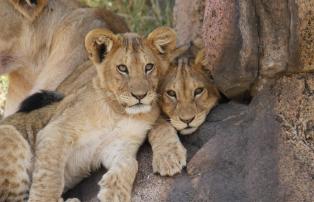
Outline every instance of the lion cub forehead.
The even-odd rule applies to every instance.
[[[204,76],[199,72],[193,69],[193,65],[192,65],[188,62],[185,60],[181,62],[172,66],[172,72],[168,73],[168,77],[164,82],[165,89],[171,88],[176,89],[180,91],[190,90],[195,88],[204,83],[206,83],[206,79],[204,79]]]
[[[124,33],[120,35],[123,36],[125,38],[130,38],[128,39],[137,38],[142,38],[139,34],[131,32],[126,32],[128,33]]]
[[[126,33],[119,36],[121,36],[122,46],[128,50],[137,51],[143,49],[143,37],[142,37],[136,33]]]

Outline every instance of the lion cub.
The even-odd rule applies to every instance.
[[[197,55],[194,64],[190,65],[187,59],[180,59],[178,65],[172,65],[166,77],[162,82],[160,90],[161,97],[160,104],[163,114],[159,119],[157,124],[150,132],[148,136],[153,150],[153,171],[159,173],[163,176],[166,175],[171,176],[180,172],[182,168],[186,165],[186,150],[183,146],[177,134],[177,130],[182,135],[187,135],[195,132],[204,121],[209,112],[217,103],[220,97],[219,92],[210,79],[209,71],[206,71],[207,63],[203,49]]]
[[[73,187],[91,172],[102,165],[109,170],[99,182],[100,190],[98,197],[100,201],[130,201],[132,187],[138,168],[138,164],[136,160],[136,153],[146,137],[147,131],[151,129],[159,115],[156,92],[160,77],[167,71],[170,61],[170,52],[176,48],[176,34],[171,28],[161,27],[156,29],[145,38],[133,33],[117,35],[106,29],[97,29],[92,31],[86,36],[85,45],[90,57],[97,70],[97,75],[90,83],[64,98],[59,104],[55,114],[47,126],[37,134],[36,145],[36,155],[31,188],[29,198],[29,202],[58,201],[63,191]]]

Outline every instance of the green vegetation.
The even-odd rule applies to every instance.
[[[82,0],[90,6],[95,7],[105,7],[124,17],[133,32],[141,33],[142,34],[146,34],[153,30],[156,27],[161,25],[172,26],[172,9],[174,4],[174,0]]]

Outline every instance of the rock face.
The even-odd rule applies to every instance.
[[[197,46],[203,46],[202,41],[202,35],[201,31],[202,29],[204,12],[205,0],[177,0],[175,1],[174,12],[174,20],[175,28],[178,34],[178,46],[183,45],[192,42]]]
[[[307,91],[306,83],[314,81],[314,74],[306,74],[280,78],[274,86],[265,88],[252,102],[241,115],[220,123],[216,130],[216,134],[192,159],[188,165],[188,172],[193,176],[197,176],[193,179],[197,184],[196,189],[198,193],[192,201],[201,201],[207,197],[208,201],[312,201],[314,194],[314,183],[313,179],[314,167],[313,139],[303,135],[313,128],[307,128],[308,122],[312,122],[314,115],[313,103],[314,99],[313,90]]]
[[[211,64],[214,80],[222,92],[229,98],[234,98],[243,95],[246,91],[254,95],[263,88],[265,84],[282,74],[288,72],[292,73],[310,71],[314,69],[313,57],[314,53],[314,11],[314,2],[301,0],[281,1],[255,0],[248,1],[240,0],[230,2],[225,0],[206,0],[205,15],[203,27],[204,41]]]
[[[215,83],[224,94],[229,97],[232,98],[243,95],[244,93],[248,91],[256,79],[258,70],[258,36],[256,23],[257,23],[254,6],[252,1],[232,1],[232,2],[225,0],[208,0],[206,2],[203,32],[205,33],[204,42],[208,55],[210,66]]]

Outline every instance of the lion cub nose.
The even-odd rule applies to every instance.
[[[189,119],[184,119],[180,118],[181,121],[187,124],[191,123],[195,118],[195,116]]]
[[[143,94],[137,94],[131,93],[133,97],[134,97],[139,100],[140,100],[146,97],[147,93]]]

